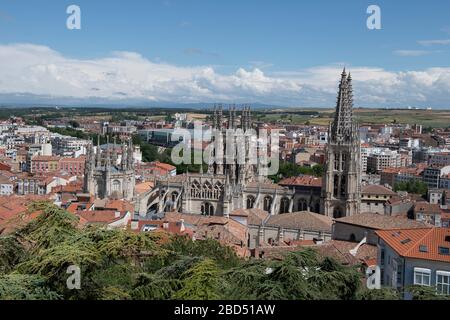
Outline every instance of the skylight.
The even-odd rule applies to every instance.
[[[419,251],[422,252],[428,252],[428,249],[426,245],[420,245],[419,247]]]
[[[446,247],[439,247],[439,254],[446,255],[450,255],[450,248]]]

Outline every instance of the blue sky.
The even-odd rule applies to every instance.
[[[429,105],[446,108],[446,94],[450,87],[449,75],[450,25],[450,1],[441,0],[421,1],[375,1],[353,0],[340,1],[256,0],[157,0],[153,1],[77,0],[70,1],[54,0],[27,1],[21,0],[5,0],[0,3],[0,44],[5,56],[21,53],[26,50],[33,56],[43,53],[35,47],[15,47],[18,43],[48,48],[50,57],[47,66],[56,66],[56,71],[46,72],[48,78],[72,62],[71,70],[82,68],[86,60],[107,69],[105,59],[117,56],[117,52],[138,53],[140,62],[133,57],[120,55],[122,67],[108,66],[127,78],[128,83],[142,84],[141,89],[135,92],[129,87],[106,88],[100,81],[96,88],[92,87],[98,69],[89,71],[93,83],[88,90],[116,96],[119,91],[122,97],[183,102],[224,100],[253,101],[291,105],[325,106],[334,101],[333,92],[340,75],[333,72],[345,65],[361,74],[361,105]],[[131,59],[137,67],[141,62],[149,71],[162,72],[158,66],[169,67],[178,84],[174,86],[168,79],[163,79],[166,87],[155,89],[155,80],[133,74],[126,59]],[[16,87],[0,88],[1,93],[25,92],[36,94],[77,96],[66,86],[52,90],[25,83],[21,85],[18,78]],[[66,7],[71,4],[80,5],[82,14],[82,30],[67,30],[66,25]],[[366,26],[367,8],[371,3],[381,7],[382,30],[368,30]],[[422,82],[430,86],[429,90],[408,98],[408,91],[415,90]],[[2,76],[29,71],[30,66],[19,65]],[[397,86],[400,94],[381,88],[384,81]],[[41,69],[35,79],[45,85],[46,79]],[[195,88],[183,86],[182,81],[197,81]],[[319,86],[325,76],[331,78]],[[62,56],[65,60],[61,62],[55,56]],[[46,63],[39,58],[39,67]],[[56,79],[48,79],[48,86]]]

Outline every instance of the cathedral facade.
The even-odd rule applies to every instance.
[[[114,144],[114,148],[108,143],[106,149],[102,151],[99,142],[95,150],[92,143],[88,146],[85,169],[84,191],[92,195],[96,198],[103,199],[125,199],[131,202],[134,197],[135,177],[135,173],[133,153],[133,146],[130,139],[128,145],[122,143],[121,150],[121,155],[120,160]]]
[[[256,151],[255,161],[251,161],[252,146],[258,138],[254,134],[250,108],[244,107],[239,121],[235,108],[230,108],[228,118],[224,116],[222,107],[214,109],[212,130],[215,134],[213,142],[208,152],[210,156],[206,161],[208,169],[199,173],[189,173],[158,180],[156,186],[159,191],[159,201],[150,209],[154,212],[177,210],[177,212],[199,214],[209,216],[226,216],[237,209],[247,209],[258,208],[273,214],[292,212],[293,206],[293,191],[273,183],[266,177],[267,170],[266,165],[260,159],[261,148]]]
[[[359,128],[353,117],[353,100],[352,79],[350,74],[347,75],[344,68],[340,82],[335,117],[329,128],[329,138],[326,150],[326,171],[323,179],[322,194],[322,207],[321,211],[324,215],[335,218],[360,214],[361,190],[360,147]]]

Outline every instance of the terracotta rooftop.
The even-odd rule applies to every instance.
[[[450,262],[450,228],[427,228],[425,229],[401,229],[393,231],[377,231],[376,233],[381,239],[401,256],[411,258],[437,261]]]
[[[427,202],[421,201],[423,202],[417,202],[414,206],[414,211],[416,212],[429,213],[427,214],[435,213],[439,213],[440,211],[440,206],[437,204],[431,204]]]
[[[381,185],[367,185],[363,187],[361,192],[364,194],[377,195],[389,195],[393,196],[398,194],[397,193],[388,188],[385,187]]]
[[[322,178],[318,178],[313,176],[305,175],[301,176],[287,178],[279,182],[280,185],[293,186],[308,186],[321,187],[322,185]]]
[[[174,170],[177,168],[174,166],[166,163],[158,162],[154,162],[150,163],[153,164],[153,165],[165,170],[170,171]]]
[[[369,265],[373,264],[374,259],[376,263],[377,251],[377,247],[372,245],[367,244],[363,244],[358,250],[355,256],[354,256],[349,252],[357,246],[357,243],[345,241],[332,240],[319,245],[314,247],[322,256],[327,257],[331,257],[344,264],[349,265],[356,265],[362,263]]]
[[[371,229],[386,230],[406,228],[421,228],[432,227],[424,222],[412,220],[402,216],[390,216],[382,215],[374,213],[362,213],[351,216],[335,219],[335,223],[342,223],[349,224],[366,227]]]
[[[37,155],[32,158],[32,161],[59,161],[60,159],[60,157],[56,156],[45,156]]]
[[[141,183],[137,184],[136,183],[135,189],[136,193],[141,194],[153,189],[154,185],[154,182],[150,181],[149,181]]]
[[[70,163],[77,162],[84,163],[86,161],[86,157],[85,156],[81,156],[77,158],[69,157],[71,158],[61,158],[59,161],[63,163],[66,162]]]
[[[78,211],[76,214],[85,220],[87,223],[92,224],[109,224],[124,218],[126,214],[126,212],[121,212],[110,210],[103,210],[99,211]]]
[[[332,224],[332,219],[326,216],[310,212],[303,212],[289,213],[270,216],[265,225],[267,226],[280,227],[290,229],[299,229],[311,231],[316,231],[331,232]]]
[[[260,225],[268,218],[269,214],[269,213],[261,209],[254,208],[256,209],[237,209],[233,211],[230,215],[231,216],[246,216],[247,218],[247,224],[250,225]]]

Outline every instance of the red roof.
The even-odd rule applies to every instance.
[[[287,178],[279,182],[280,185],[291,186],[308,186],[321,187],[322,185],[322,178],[307,175],[304,175],[300,176]]]
[[[440,252],[440,248],[450,249],[450,229],[446,228],[428,228],[426,229],[408,229],[377,231],[376,234],[387,244],[400,255],[404,257],[437,261],[450,262],[450,254],[446,254]]]
[[[126,213],[127,212],[121,212],[109,210],[102,210],[100,211],[79,211],[78,210],[77,215],[81,217],[88,223],[92,223],[109,224],[121,219],[125,217]]]

